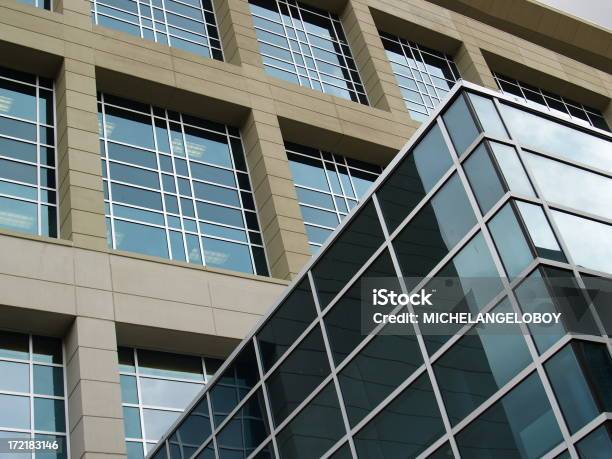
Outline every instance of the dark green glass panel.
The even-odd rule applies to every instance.
[[[399,457],[416,457],[440,437],[444,434],[444,428],[432,387],[427,374],[423,374],[408,387],[379,414],[355,435],[354,440],[359,457],[386,459],[395,459]]]
[[[324,346],[321,330],[317,325],[298,345],[267,380],[268,393],[274,421],[277,426],[317,387],[330,372],[329,361]]]
[[[316,315],[314,301],[307,277],[296,287],[267,321],[257,335],[258,342],[264,370],[269,370],[282,354],[294,343],[297,338],[314,319]]]

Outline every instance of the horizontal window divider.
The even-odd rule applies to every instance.
[[[40,399],[60,400],[64,400],[67,398],[64,396],[57,396],[44,394],[40,394],[33,392],[27,391],[23,392],[17,391],[12,391],[0,389],[0,395],[4,395],[15,396],[26,398],[31,398],[29,397]]]

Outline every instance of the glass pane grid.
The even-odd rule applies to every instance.
[[[326,93],[368,105],[368,99],[362,84],[339,18],[334,14],[308,6],[294,0],[249,0],[251,12],[265,68],[270,75]]]
[[[68,459],[67,411],[64,359],[62,341],[57,339],[0,330],[0,371],[2,375],[0,382],[0,437],[14,439],[36,439],[60,442],[58,452],[46,452],[47,457]],[[35,453],[26,453],[21,456],[35,458]]]
[[[124,409],[124,421],[126,442],[129,459],[141,457],[151,450],[160,437],[185,409],[195,395],[200,392],[219,365],[218,360],[201,357],[177,355],[154,351],[145,351],[134,348],[119,348],[120,377],[122,394],[122,405]],[[178,362],[187,362],[189,367],[181,370]],[[146,353],[146,362],[143,362],[143,353]]]
[[[587,391],[599,390],[612,368],[608,339],[600,324],[580,334],[579,339],[562,330],[542,349],[536,330],[524,325],[510,334],[486,335],[483,329],[469,335],[467,327],[449,338],[424,335],[416,339],[422,343],[414,353],[421,358],[411,363],[386,390],[385,401],[366,408],[366,413],[357,417],[349,383],[370,384],[365,368],[358,365],[371,359],[381,366],[389,352],[391,340],[411,337],[380,334],[362,336],[359,323],[352,326],[347,313],[341,329],[349,346],[340,363],[334,364],[338,343],[329,320],[333,311],[354,293],[350,289],[371,273],[406,273],[402,257],[395,255],[397,262],[385,261],[386,251],[397,252],[399,237],[429,205],[433,208],[436,222],[427,233],[442,232],[445,243],[437,263],[418,274],[423,280],[408,290],[417,290],[433,277],[453,276],[467,282],[474,267],[499,280],[499,285],[485,296],[472,286],[470,296],[482,299],[478,311],[529,311],[521,287],[541,272],[554,309],[559,307],[550,287],[560,275],[551,273],[552,266],[575,286],[583,285],[591,274],[588,266],[577,266],[570,256],[550,263],[534,257],[548,258],[555,249],[568,256],[567,239],[558,231],[528,162],[523,148],[499,144],[485,134],[486,149],[477,144],[472,151],[455,152],[455,147],[471,142],[448,133],[442,137],[452,160],[450,164],[438,156],[441,165],[435,172],[421,168],[418,157],[412,169],[401,164],[413,155],[418,155],[419,141],[430,155],[440,150],[436,131],[431,127],[389,174],[375,194],[381,206],[364,205],[330,247],[343,243],[345,234],[363,226],[355,225],[372,208],[379,223],[385,222],[389,211],[382,201],[390,196],[380,192],[399,170],[403,179],[417,181],[411,189],[424,188],[418,200],[403,209],[406,216],[392,234],[368,249],[368,261],[346,280],[343,272],[337,275],[343,286],[330,301],[317,268],[332,251],[323,252],[303,278],[311,282],[299,282],[270,317],[285,326],[275,334],[263,327],[241,347],[256,345],[262,362],[270,361],[271,344],[278,346],[271,367],[260,366],[260,374],[269,392],[271,376],[299,356],[300,349],[316,349],[305,344],[319,324],[324,324],[325,348],[332,372],[272,434],[281,455],[301,457],[300,431],[316,447],[342,449],[347,439],[353,444],[359,457],[397,457],[412,448],[412,455],[439,453],[447,444],[453,456],[471,457],[475,454],[513,454],[517,456],[540,457],[548,453],[575,452],[575,443],[600,428],[605,419],[599,414],[610,410],[600,402],[592,402],[590,412],[576,412],[564,391],[581,389],[579,397],[597,399]],[[514,236],[528,239],[529,261],[516,278],[508,279],[504,272],[505,260],[499,248],[497,235],[488,227],[508,201],[520,228]],[[331,407],[339,401],[338,408],[352,424],[349,433],[342,427],[329,445],[313,430],[307,433],[300,430],[300,422],[316,411],[318,420],[333,419]],[[292,324],[286,310],[297,300],[306,307],[306,295],[312,295],[320,304],[313,318],[298,317]],[[501,190],[493,209],[483,217],[481,193],[495,188],[490,175],[497,177]],[[446,131],[465,130],[466,116],[449,116],[435,125]],[[579,367],[571,358],[570,348],[577,359],[585,358],[576,350],[590,349],[590,362],[599,362],[597,371],[589,364],[580,366],[582,372],[564,370],[567,366]],[[338,398],[333,387],[331,399],[327,382],[338,378],[342,397]],[[587,424],[590,429],[577,439],[570,436],[568,425],[572,432]],[[507,191],[531,195],[529,203],[515,200]],[[303,147],[294,146],[295,153],[323,162],[316,154],[304,153]],[[386,344],[383,357],[375,355],[378,341]],[[311,184],[324,182],[315,174],[305,175]],[[358,316],[359,292],[352,313]],[[457,108],[470,101],[459,96]],[[409,430],[418,429],[418,438],[412,439]],[[568,374],[583,381],[566,382]],[[354,245],[347,248],[346,257],[351,257]],[[515,127],[511,121],[507,124],[513,136]],[[356,336],[352,341],[345,336],[350,331]],[[451,428],[444,427],[442,419],[446,417]],[[539,366],[546,368],[546,375],[536,370]],[[286,337],[284,327],[293,327]],[[295,345],[286,346],[288,336]],[[303,293],[291,299],[299,289]],[[402,426],[396,433],[392,426]],[[580,304],[572,300],[573,309]],[[362,236],[359,243],[368,243]]]
[[[423,121],[433,111],[460,77],[458,70],[451,56],[445,54],[393,35],[379,31],[382,41],[401,92],[407,107],[414,120]]]
[[[315,253],[345,216],[356,206],[360,198],[381,173],[382,167],[375,165],[352,160],[343,156],[286,142],[285,145],[293,175],[294,182],[312,253]]]
[[[115,249],[127,250],[170,259],[268,276],[267,264],[252,191],[240,137],[236,129],[155,107],[143,106],[100,94],[99,99],[99,124],[109,246]]]
[[[600,110],[587,106],[552,93],[498,73],[494,72],[493,75],[498,86],[503,93],[514,96],[528,103],[548,110],[556,114],[580,124],[594,127],[608,131],[611,131]]]
[[[223,54],[215,17],[213,0],[91,0],[91,7],[92,20],[95,24],[112,28],[163,44],[183,49],[207,57],[223,61]]]
[[[53,82],[37,76],[9,70],[0,67],[0,226],[14,231],[52,237],[58,237],[57,189],[55,135],[55,108]]]

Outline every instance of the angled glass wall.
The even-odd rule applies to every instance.
[[[58,237],[58,226],[55,133],[55,108],[53,82],[45,78],[0,67],[0,227],[19,232],[52,237]]]
[[[91,13],[93,22],[98,25],[111,28],[166,45],[182,49],[209,58],[223,61],[223,54],[212,0],[91,0]]]
[[[382,170],[379,166],[293,143],[285,142],[286,149],[297,195],[305,225],[311,253],[316,253],[325,241],[342,220],[357,204],[360,199],[376,179]]]
[[[46,442],[49,447],[43,454],[37,452],[36,457],[42,456],[51,459],[69,459],[67,435],[67,413],[65,371],[62,343],[59,339],[0,330],[0,438],[14,440],[37,440]],[[20,457],[27,458],[35,456],[27,451],[21,454],[2,450],[1,457]]]
[[[407,40],[403,38],[379,31],[381,39],[403,98],[412,118],[418,121],[424,121],[446,95],[454,84],[461,77],[451,56],[445,54]]]
[[[368,105],[368,100],[340,20],[337,15],[294,0],[249,0],[249,3],[263,61],[267,73],[275,77],[329,94]]]
[[[191,116],[119,98],[106,94],[99,94],[98,107],[99,125],[109,247],[163,258],[267,276],[268,270],[257,214],[241,140],[238,129]]]
[[[487,458],[594,457],[595,452],[609,453],[612,367],[610,329],[609,293],[598,298],[596,284],[612,279],[610,221],[601,202],[585,200],[580,178],[552,189],[550,174],[588,174],[597,182],[612,179],[612,136],[557,118],[471,84],[463,83],[454,90],[436,118],[430,120],[384,172],[350,218],[344,221],[264,320],[240,346],[158,446],[151,457],[181,459],[190,455],[173,443],[176,433],[195,419],[209,420],[193,457],[243,458],[252,457],[302,458],[323,457],[361,458],[440,457]],[[437,280],[456,279],[453,295],[444,299],[453,311],[516,314],[539,311],[562,312],[563,319],[552,326],[511,322],[458,326],[438,335],[424,325],[407,324],[411,333],[399,333],[388,322],[365,334],[360,321],[363,281],[385,277],[393,289],[413,293]],[[556,161],[559,165],[541,167],[538,161]],[[394,314],[402,308],[386,309]]]

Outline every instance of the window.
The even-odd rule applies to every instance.
[[[99,95],[99,121],[109,247],[165,258],[261,275],[268,275],[262,239],[240,137],[237,129],[178,113],[105,95]]]
[[[54,112],[55,108],[53,82],[42,77],[14,71],[0,67],[0,227],[19,232],[52,237],[58,237],[58,226],[56,170],[55,132]]]
[[[285,143],[290,166],[302,214],[305,224],[311,252],[316,253],[341,220],[357,205],[358,201],[365,193],[381,172],[381,167],[334,154],[290,143]]]
[[[220,365],[220,360],[147,350],[128,348],[118,348],[126,446],[129,459],[143,458],[184,410]]]
[[[413,119],[423,122],[445,96],[460,77],[458,70],[451,57],[445,54],[393,35],[378,31],[406,105]]]
[[[57,452],[45,452],[46,457],[57,459],[68,459],[67,424],[66,413],[67,413],[62,342],[58,339],[12,332],[0,331],[0,406],[0,438],[22,439],[32,439],[58,442],[59,448]]]
[[[98,25],[111,28],[153,41],[219,60],[224,60],[212,0],[141,0],[137,2],[133,0],[91,0],[91,11],[93,22]]]
[[[555,94],[498,73],[494,73],[494,78],[498,86],[504,94],[509,94],[534,106],[541,108],[546,109],[555,114],[571,120],[576,123],[594,127],[608,131],[610,130],[600,110],[590,107],[584,105]]]
[[[250,7],[260,50],[266,70],[269,75],[332,95],[340,97],[367,105],[368,101],[340,21],[335,14],[308,6],[294,0],[249,0]]]
[[[30,5],[39,8],[49,10],[53,9],[52,8],[52,1],[50,0],[18,0],[19,3],[22,3]]]

